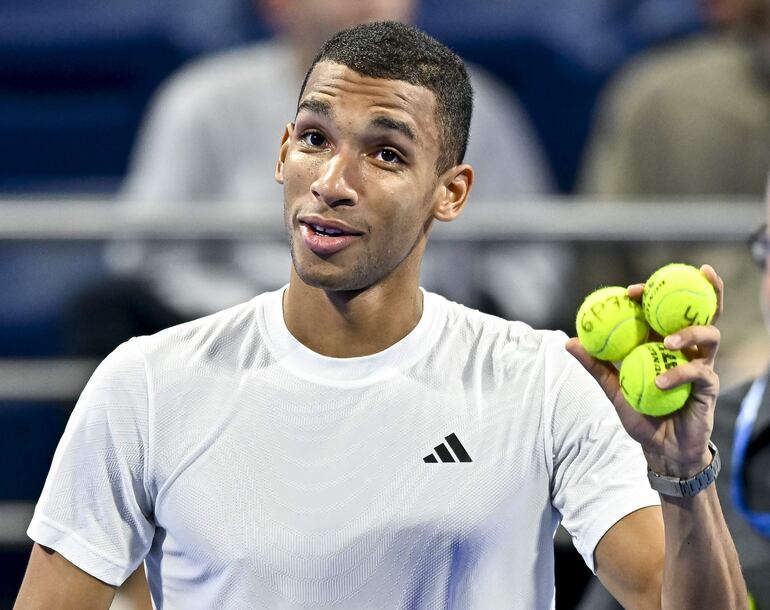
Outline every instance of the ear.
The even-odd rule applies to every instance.
[[[467,164],[463,164],[452,167],[439,178],[439,187],[437,191],[437,197],[434,203],[433,218],[443,222],[450,222],[458,217],[463,208],[471,190],[474,178],[473,168]]]
[[[279,155],[274,176],[276,181],[282,185],[284,182],[284,173],[283,175],[284,164],[288,150],[290,138],[294,127],[294,123],[288,123],[281,140],[279,151]]]

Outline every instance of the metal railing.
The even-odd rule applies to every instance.
[[[482,242],[520,240],[547,241],[640,241],[718,242],[725,243],[744,241],[751,231],[764,220],[763,201],[704,199],[699,200],[598,202],[583,199],[553,198],[549,199],[503,202],[469,201],[461,217],[453,223],[438,223],[431,239]],[[284,238],[283,219],[280,205],[228,205],[224,204],[160,205],[152,208],[100,201],[17,200],[0,200],[0,240],[102,240],[127,239],[178,240]]]
[[[765,210],[762,200],[723,200],[595,202],[583,199],[551,199],[510,202],[469,202],[460,219],[449,224],[437,223],[431,239],[439,241],[466,241],[487,243],[517,241],[621,242],[740,243],[764,220]],[[285,239],[280,205],[246,207],[242,205],[160,205],[153,210],[106,201],[40,200],[0,200],[0,242],[51,241],[170,240],[228,240]],[[98,362],[85,359],[0,359],[0,400],[37,400],[74,401]],[[24,502],[0,502],[0,546],[29,544],[25,531],[33,510],[33,504]]]

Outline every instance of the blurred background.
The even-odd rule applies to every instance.
[[[468,156],[479,177],[466,213],[458,223],[437,227],[424,268],[423,285],[481,310],[574,334],[574,315],[584,295],[598,286],[642,281],[663,262],[711,263],[725,277],[727,294],[720,371],[723,386],[737,384],[762,372],[767,364],[768,342],[758,303],[760,271],[753,266],[745,243],[764,218],[763,196],[770,159],[770,0],[390,0],[111,0],[0,0],[0,355],[0,608],[12,607],[31,547],[25,532],[59,438],[79,392],[98,361],[122,341],[237,303],[286,282],[289,260],[282,229],[281,190],[271,179],[283,125],[292,120],[300,81],[319,43],[336,30],[360,21],[391,18],[414,22],[468,60],[477,98]],[[557,608],[575,608],[589,575],[565,534],[557,536]]]

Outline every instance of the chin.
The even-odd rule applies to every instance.
[[[305,253],[292,250],[292,259],[295,272],[302,282],[309,286],[329,291],[348,292],[360,292],[383,282],[397,269],[404,259],[398,261],[387,258],[370,256],[364,253],[354,257],[345,257],[336,264],[313,255],[309,257],[304,256]],[[343,265],[342,260],[347,260]]]
[[[324,276],[320,277],[313,275],[299,274],[298,272],[299,277],[306,285],[326,291],[343,292],[358,291],[362,289],[355,284],[349,282],[342,278]]]
[[[317,266],[306,266],[299,264],[294,260],[294,268],[296,273],[303,283],[309,286],[327,291],[336,291],[343,292],[360,291],[368,287],[367,283],[349,270],[340,269],[324,270],[317,268]]]

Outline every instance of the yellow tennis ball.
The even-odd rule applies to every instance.
[[[645,284],[643,299],[644,314],[650,326],[662,336],[667,336],[687,326],[710,324],[716,312],[717,306],[717,295],[713,286],[701,272],[693,266],[679,263],[673,263],[662,267],[652,274]]]
[[[626,401],[636,410],[646,415],[659,416],[667,415],[681,408],[689,397],[692,387],[690,383],[664,390],[659,389],[655,384],[655,378],[670,369],[687,362],[683,352],[667,350],[662,343],[651,342],[642,344],[633,350],[623,361],[620,370],[620,385]]]
[[[646,339],[649,330],[644,317],[641,305],[629,297],[626,288],[618,286],[611,286],[598,289],[587,296],[578,311],[576,319],[576,328],[578,337],[581,343],[590,354],[599,359],[610,361],[622,360],[629,352]]]

